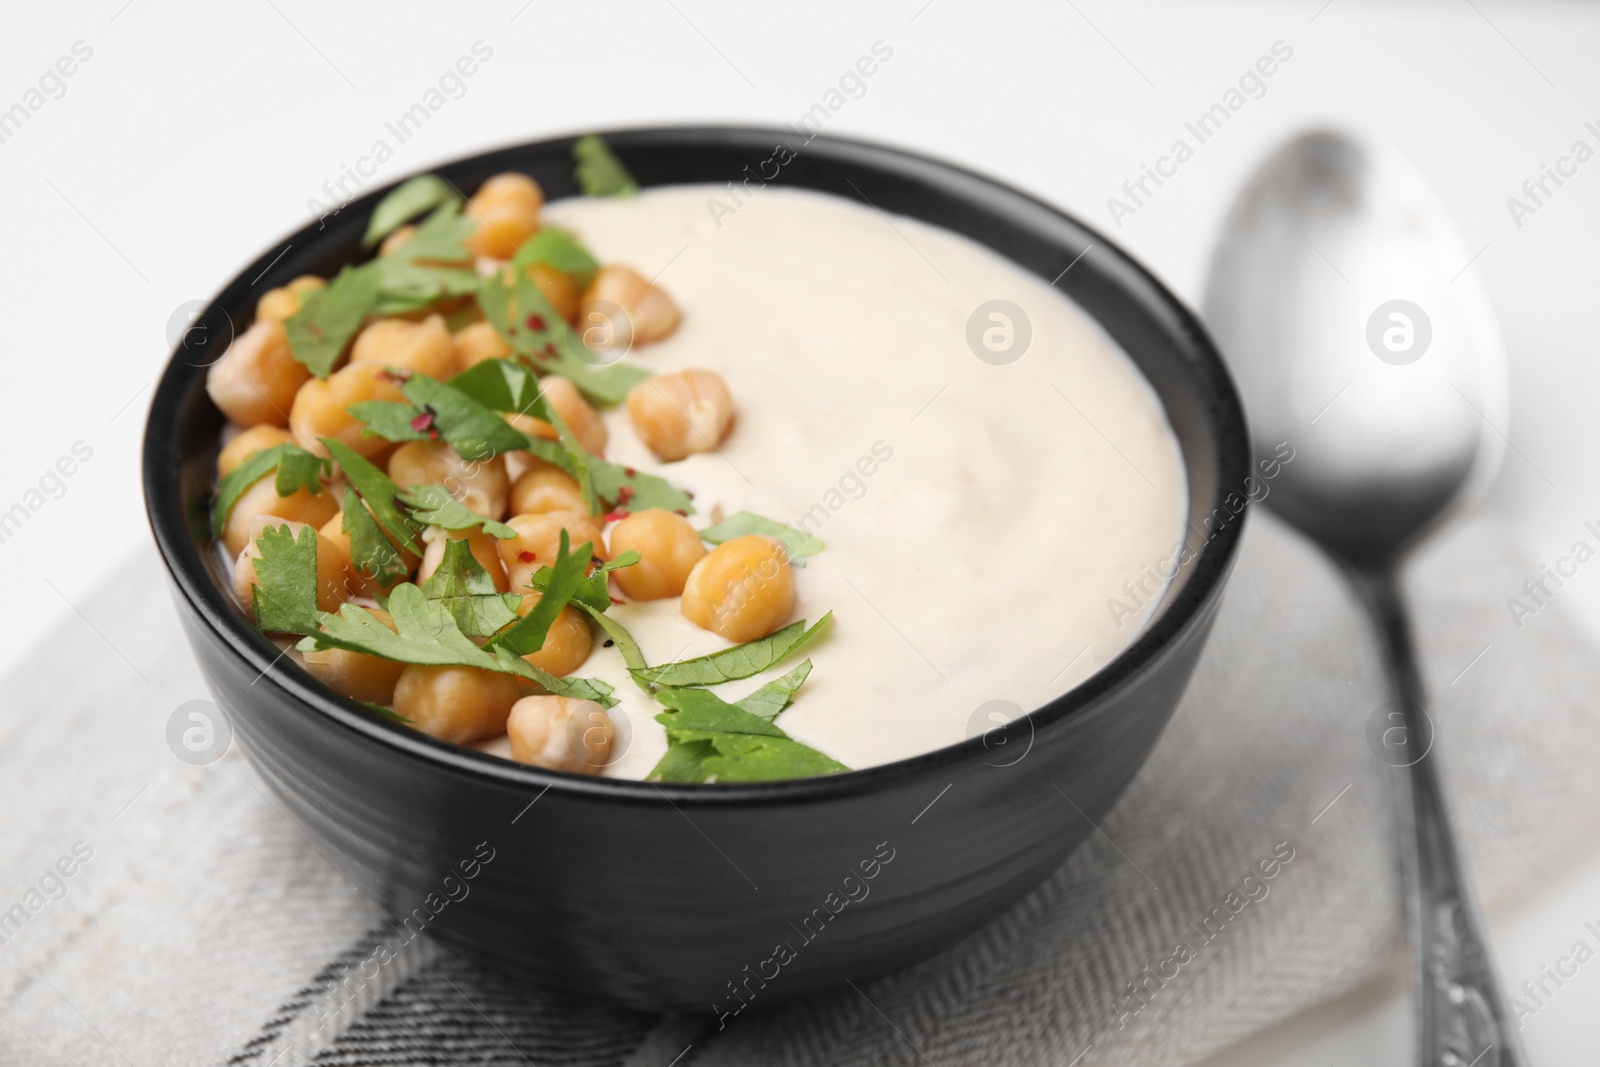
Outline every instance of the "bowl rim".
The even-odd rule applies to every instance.
[[[682,784],[602,777],[547,770],[445,742],[379,716],[324,687],[301,668],[273,671],[283,653],[248,623],[209,572],[189,536],[173,454],[178,412],[191,379],[205,368],[182,361],[176,345],[160,375],[147,417],[141,465],[146,511],[161,558],[186,606],[246,665],[291,697],[297,709],[441,770],[528,792],[535,803],[551,790],[591,801],[701,808],[832,800],[872,792],[966,762],[987,752],[981,736],[898,760],[833,775],[755,783]],[[1031,212],[1042,212],[1113,262],[1106,278],[1195,355],[1191,367],[1214,426],[1217,478],[1211,508],[1221,508],[1230,487],[1249,474],[1250,457],[1243,405],[1219,352],[1198,319],[1151,273],[1114,242],[1079,219],[1019,189],[969,168],[882,142],[817,134],[804,141],[804,153],[940,186],[947,194],[970,201],[975,187]],[[1087,714],[1155,668],[1221,592],[1237,550],[1246,514],[1208,536],[1195,553],[1186,583],[1132,642],[1089,678],[1023,716],[1035,733],[1068,718]],[[686,148],[736,145],[763,152],[793,139],[793,131],[746,125],[658,125],[594,131],[625,156],[627,147],[673,143]],[[573,144],[579,133],[517,142],[444,160],[368,190],[337,207],[363,219],[378,200],[414,175]],[[206,316],[240,280],[266,272],[283,246],[315,241],[324,222],[314,220],[270,246],[207,300]],[[1078,305],[1098,322],[1094,308]]]

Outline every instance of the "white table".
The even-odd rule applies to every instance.
[[[104,571],[146,536],[138,483],[138,445],[149,386],[166,355],[168,320],[184,303],[207,296],[258,249],[307,220],[307,204],[386,139],[394,154],[364,180],[376,183],[493,144],[610,125],[697,121],[779,124],[808,113],[879,40],[893,56],[827,119],[827,132],[877,138],[960,161],[1034,191],[1107,231],[1193,300],[1218,223],[1245,171],[1277,141],[1310,123],[1338,122],[1394,140],[1417,163],[1455,215],[1499,310],[1513,363],[1512,449],[1494,497],[1538,559],[1552,560],[1600,510],[1598,364],[1591,322],[1600,273],[1591,238],[1600,223],[1600,161],[1585,164],[1531,214],[1515,219],[1506,203],[1581,138],[1600,150],[1600,70],[1600,11],[1486,1],[1381,9],[1341,0],[1268,5],[899,2],[809,4],[755,17],[750,6],[679,0],[605,4],[605,25],[586,6],[504,1],[430,11],[413,3],[360,12],[290,0],[224,6],[159,0],[100,0],[90,5],[36,5],[14,11],[0,43],[0,111],[21,102],[29,115],[0,124],[0,196],[8,207],[0,342],[6,446],[0,466],[0,513],[21,501],[30,515],[0,541],[0,666],[11,666],[42,628],[78,613],[88,661],[123,671],[92,630],[96,606],[82,599]],[[1233,1064],[1407,1064],[1408,1012],[1400,979],[1300,1019],[1223,1058]],[[1564,954],[1600,911],[1600,854],[1580,857],[1490,918],[1501,965],[1512,988]],[[1276,44],[1281,60],[1260,90],[1132,213],[1114,219],[1106,206]],[[1591,1063],[1587,1034],[1600,1003],[1600,964],[1586,966],[1523,1031],[1535,1064]],[[386,128],[480,40],[493,53],[403,145]],[[1561,590],[1600,633],[1600,568]],[[80,441],[93,455],[58,482],[45,474]]]

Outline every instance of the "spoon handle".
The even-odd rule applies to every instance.
[[[1403,740],[1388,748],[1394,729],[1385,733],[1386,761],[1408,773],[1397,784],[1402,863],[1407,889],[1416,1012],[1417,1063],[1423,1067],[1524,1067],[1527,1063],[1491,963],[1481,917],[1460,858],[1450,815],[1441,788],[1442,770],[1433,747],[1434,733],[1417,667],[1407,615],[1393,570],[1359,571],[1354,580],[1377,626]]]

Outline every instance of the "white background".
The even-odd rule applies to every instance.
[[[1600,282],[1600,161],[1592,161],[1519,228],[1505,202],[1580,137],[1600,148],[1584,121],[1600,121],[1600,11],[1490,0],[1380,7],[1343,0],[1269,4],[964,3],[952,0],[787,5],[784,12],[697,0],[565,5],[517,0],[441,5],[321,5],[302,0],[251,0],[225,5],[142,0],[50,5],[10,2],[0,46],[0,109],[11,106],[78,40],[94,54],[0,151],[0,202],[7,208],[0,268],[0,511],[19,499],[79,439],[95,454],[0,552],[0,667],[20,662],[39,631],[79,611],[86,669],[132,672],[95,637],[90,589],[147,537],[138,484],[138,447],[150,385],[166,357],[168,320],[182,303],[207,296],[277,238],[307,221],[306,206],[479,39],[493,58],[371,181],[380,184],[460,154],[561,132],[659,122],[780,123],[797,119],[880,39],[894,55],[826,127],[950,158],[1030,190],[1114,236],[1193,303],[1217,226],[1245,173],[1277,141],[1312,123],[1340,123],[1400,145],[1452,210],[1500,315],[1513,364],[1512,447],[1494,497],[1538,559],[1552,560],[1600,510],[1593,319]],[[1256,1064],[1402,1064],[1408,1062],[1404,983],[1394,982],[1286,1026],[1223,1061]],[[1600,849],[1491,917],[1502,969],[1512,987],[1561,954],[1600,911]],[[1254,99],[1137,213],[1114,226],[1105,203],[1279,40],[1294,53]],[[1523,1032],[1535,1064],[1591,1064],[1600,973],[1586,968]],[[1600,578],[1584,570],[1563,591],[1564,601],[1600,621]]]

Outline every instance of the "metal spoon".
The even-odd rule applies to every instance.
[[[1410,770],[1401,784],[1402,859],[1407,881],[1417,1025],[1417,1062],[1428,1067],[1519,1067],[1526,1062],[1490,963],[1480,917],[1461,861],[1442,791],[1425,699],[1396,575],[1406,552],[1461,500],[1486,483],[1499,463],[1507,397],[1504,357],[1486,296],[1466,267],[1471,261],[1441,203],[1417,173],[1388,150],[1332,132],[1313,132],[1284,145],[1258,168],[1232,209],[1212,261],[1202,312],[1242,388],[1257,453],[1266,457],[1284,440],[1296,450],[1273,483],[1267,503],[1341,562],[1380,632],[1399,730],[1380,731],[1395,744],[1388,762]]]

